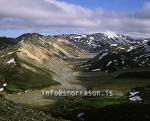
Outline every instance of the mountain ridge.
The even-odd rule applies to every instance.
[[[36,33],[28,33],[20,36],[14,39],[16,43],[11,45],[10,46],[10,47],[3,48],[0,52],[0,59],[1,65],[0,73],[1,71],[0,78],[1,80],[5,80],[8,83],[7,90],[19,91],[29,89],[27,88],[42,87],[48,85],[59,84],[54,80],[53,76],[54,76],[61,73],[60,71],[62,66],[69,60],[72,59],[76,59],[82,57],[85,53],[94,52],[98,52],[102,50],[104,51],[103,55],[107,49],[103,49],[106,48],[115,48],[119,47],[122,53],[123,51],[123,47],[127,48],[128,50],[133,48],[129,48],[135,45],[135,46],[139,46],[139,42],[135,43],[133,39],[131,39],[131,44],[129,40],[128,41],[127,40],[121,41],[113,37],[119,36],[120,37],[119,35],[111,36],[107,36],[101,33],[90,35],[76,35],[72,34],[68,35],[64,35],[58,36],[60,35],[52,36],[44,36],[40,34]],[[88,39],[92,39],[91,43],[97,41],[103,43],[103,47],[98,45],[97,46],[96,48],[90,44],[89,43]],[[76,36],[79,40],[83,38],[85,39],[84,44],[82,42],[84,41],[81,41],[80,45],[74,41],[76,41],[76,40]],[[105,65],[105,68],[108,64],[108,66],[112,65],[112,62],[107,62],[107,65]],[[86,45],[90,45],[92,47],[90,48],[86,48],[85,44]],[[98,69],[91,66],[91,70],[93,70]],[[108,39],[100,40],[104,37]],[[97,49],[97,51],[93,51],[93,49]],[[44,81],[40,80],[41,77]],[[116,54],[116,56],[118,55],[120,54]],[[128,37],[123,37],[126,38]],[[119,42],[121,43],[116,43]]]

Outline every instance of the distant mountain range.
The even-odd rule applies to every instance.
[[[90,52],[99,52],[99,51],[108,47],[113,44],[130,44],[141,43],[142,40],[137,40],[132,38],[128,36],[117,34],[110,32],[106,32],[108,33],[103,34],[105,33],[86,34],[78,34],[62,35],[58,35],[54,37],[62,37],[66,39],[80,47],[82,49],[86,50]]]
[[[140,43],[145,40],[144,39],[138,40],[140,39],[134,39],[128,36],[123,35],[119,34],[117,34],[110,32],[106,32],[108,33],[103,33],[85,34],[69,34],[59,35],[47,36],[41,35],[37,33],[30,33],[24,34],[16,38],[11,38],[1,37],[0,40],[1,43],[0,48],[3,48],[11,45],[16,44],[17,41],[21,41],[21,38],[34,35],[37,35],[42,38],[46,39],[46,41],[48,40],[52,41],[56,39],[62,39],[66,41],[68,41],[74,45],[75,45],[81,49],[91,52],[99,52],[99,51],[112,45],[113,44],[135,44]]]
[[[98,55],[91,59],[85,64],[81,66],[83,68],[89,71],[100,71],[113,72],[119,70],[125,70],[132,69],[140,67],[141,68],[149,68],[150,66],[150,46],[149,41],[144,41],[143,43],[139,44],[121,44],[123,45],[115,44],[111,45],[110,47],[101,51],[100,52]]]
[[[0,38],[0,49],[7,48],[11,46],[16,44],[17,42],[17,40],[13,38],[1,37]]]

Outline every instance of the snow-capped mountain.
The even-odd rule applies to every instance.
[[[136,43],[140,43],[140,41],[138,40],[132,39],[131,37],[123,35],[118,34],[111,32],[105,32],[107,33],[102,33],[86,34],[75,34],[65,35],[61,35],[58,37],[63,37],[67,39],[71,42],[75,44],[81,48],[81,49],[88,50],[90,52],[99,52],[99,51],[112,45],[113,44],[125,44],[129,43],[131,44]]]
[[[142,67],[146,67],[146,68],[150,66],[150,46],[148,44],[144,44],[136,45],[127,44],[125,45],[118,45],[112,46],[108,49],[105,49],[101,51],[98,55],[90,60],[84,65],[80,66],[83,68],[84,68],[89,71],[98,71],[102,70],[103,71],[110,72],[118,70],[124,70],[134,68]]]

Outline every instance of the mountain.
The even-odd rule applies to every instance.
[[[0,58],[0,79],[9,84],[5,88],[5,90],[10,91],[22,91],[27,90],[31,88],[39,88],[51,85],[58,84],[54,79],[55,75],[61,74],[61,70],[64,68],[64,64],[68,61],[66,60],[75,59],[84,56],[85,53],[90,52],[100,52],[96,57],[88,61],[86,69],[92,71],[102,70],[107,71],[111,71],[124,68],[133,68],[141,66],[148,64],[148,60],[145,59],[146,53],[149,53],[149,48],[148,44],[146,45],[140,45],[140,42],[133,39],[127,36],[115,34],[116,33],[108,33],[104,34],[100,33],[80,35],[76,34],[65,35],[45,36],[41,35],[37,33],[28,33],[20,36],[16,38],[0,38],[1,45]],[[142,52],[144,57],[138,57]]]
[[[16,44],[17,42],[17,40],[13,38],[1,37],[0,38],[0,49],[8,48],[9,47]]]
[[[35,33],[29,33],[21,36],[15,39],[18,42],[8,48],[5,48],[0,51],[0,80],[4,80],[4,82],[8,83],[7,87],[4,88],[8,91],[21,91],[26,90],[32,88],[39,88],[51,85],[57,84],[59,83],[54,80],[53,76],[57,75],[58,72],[61,72],[61,68],[62,66],[65,62],[65,60],[75,58],[79,56],[81,56],[83,51],[65,39],[57,38],[51,38]]]
[[[78,89],[83,89],[82,84],[88,89],[99,89],[103,88],[112,87],[108,83],[113,83],[115,89],[120,88],[116,82],[120,80],[113,81],[116,77],[116,73],[106,74],[102,83],[99,79],[103,79],[102,73],[97,71],[113,72],[118,71],[129,71],[133,69],[138,70],[138,72],[128,73],[122,73],[125,75],[118,74],[117,77],[120,78],[131,77],[136,76],[136,79],[140,77],[148,79],[150,74],[149,68],[150,64],[150,43],[148,39],[140,42],[140,40],[135,40],[127,36],[110,33],[105,34],[99,33],[84,35],[72,34],[68,35],[46,36],[41,35],[37,33],[28,33],[20,36],[16,38],[5,38],[1,40],[2,44],[0,51],[0,92],[6,94],[7,99],[0,96],[0,108],[1,106],[0,120],[10,120],[15,121],[19,119],[22,120],[43,120],[57,121],[57,119],[52,118],[47,111],[45,111],[45,103],[48,99],[40,99],[41,94],[36,95],[37,93],[42,91],[40,90],[34,90],[32,89],[42,88],[47,86],[51,86],[58,85],[63,82],[61,86],[57,87],[68,88],[72,87]],[[90,103],[87,100],[82,103],[78,103],[75,107],[72,107],[73,102],[80,101],[81,96],[79,99],[66,97],[61,99],[56,100],[56,102],[54,98],[54,104],[49,104],[51,113],[57,116],[65,118],[66,115],[69,115],[70,120],[70,115],[74,109],[81,109],[80,105],[84,104],[88,107],[84,108],[88,112],[82,112],[78,115],[75,116],[79,118],[78,120],[93,120],[93,116],[95,121],[101,118],[110,120],[111,119],[117,119],[119,115],[114,115],[112,112],[118,109],[117,113],[120,113],[120,121],[124,116],[124,119],[131,119],[136,117],[132,112],[136,111],[133,109],[142,110],[148,105],[141,105],[145,107],[144,108],[133,106],[129,112],[121,114],[128,109],[124,108],[124,104],[122,105],[111,106],[98,109],[97,104],[108,105],[114,105],[113,100],[109,99],[111,103],[107,103],[107,99],[101,102],[92,102],[90,99]],[[72,60],[79,61],[85,53],[94,55],[95,52],[99,54],[84,64],[79,67],[89,72],[77,73],[72,69],[74,65],[69,65],[68,61]],[[137,90],[130,90],[128,93],[127,98],[133,101],[138,99],[140,104],[142,101],[149,100],[149,88],[146,87],[145,89],[138,89],[140,92],[137,93]],[[24,106],[7,100],[8,99],[13,100],[17,102],[23,103],[27,103],[29,101],[34,105],[34,101],[38,100],[37,104],[41,103],[43,106],[36,106],[41,109],[43,107],[43,109],[46,113],[31,109]],[[7,95],[3,90],[9,92],[19,92],[12,95],[10,94]],[[97,109],[90,109],[90,105],[93,105],[97,107]],[[147,111],[139,117],[142,118],[147,114]],[[106,76],[111,76],[112,75],[111,79],[105,79]],[[123,81],[120,81],[121,85],[125,86],[124,85]],[[131,105],[125,104],[125,107],[129,106],[130,108]],[[144,92],[146,98],[142,97]],[[146,82],[137,82],[142,84]],[[106,84],[102,85],[103,82],[106,82]],[[71,80],[69,84],[67,80]],[[100,118],[98,114],[102,114]],[[140,114],[142,112],[135,112]],[[60,79],[59,84],[57,81]],[[93,80],[97,80],[94,83]],[[130,85],[126,85],[130,88]],[[131,95],[132,93],[132,97],[128,97]],[[31,100],[28,100],[31,96]],[[85,102],[89,103],[89,104],[85,104]],[[68,104],[69,110],[67,108]],[[36,91],[36,94],[33,92]],[[11,42],[11,44],[7,43]],[[90,54],[87,52],[91,52]]]
[[[31,33],[33,34],[27,33],[29,34],[25,34],[17,38],[17,40],[23,41],[25,43],[31,44],[35,45],[39,47],[42,47],[42,49],[47,49],[49,52],[49,56],[59,59],[67,59],[77,57],[81,55],[83,51],[79,48],[71,43],[67,40],[63,38],[59,37],[50,37],[41,35],[36,33]]]
[[[61,37],[65,38],[72,43],[77,45],[79,47],[84,50],[88,50],[90,52],[99,52],[99,51],[108,47],[114,44],[128,44],[137,43],[141,43],[141,40],[136,40],[131,38],[131,37],[123,35],[117,34],[110,32],[106,32],[108,33],[102,33],[86,34],[78,34],[62,35],[58,35],[53,37]]]
[[[144,43],[146,44],[134,45],[129,44],[123,45],[115,45],[111,46],[107,49],[102,50],[98,55],[91,59],[85,64],[81,66],[83,68],[87,70],[88,71],[100,71],[100,70],[108,72],[113,72],[119,70],[125,70],[137,68],[149,68],[150,66],[150,47],[148,43]]]

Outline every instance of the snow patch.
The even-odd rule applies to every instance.
[[[142,96],[138,96],[139,92],[140,91],[131,91],[129,96],[129,100],[133,102],[136,102],[144,100],[140,97]]]
[[[100,60],[107,55],[108,55],[108,52],[104,53],[99,57],[99,61]]]
[[[112,32],[108,32],[110,31],[104,33],[106,34],[108,38],[118,37],[118,35],[116,33]]]
[[[122,61],[123,66],[125,63],[125,61]]]
[[[91,38],[87,44],[90,45],[92,44],[92,41]]]
[[[133,96],[134,96],[140,92],[138,91],[134,92],[130,92],[130,97]]]
[[[145,40],[144,39],[143,44],[147,44],[149,41],[150,40]]]
[[[79,36],[76,36],[73,38],[77,39],[81,39],[83,37]]]
[[[93,70],[91,71],[93,72],[100,71],[102,69],[95,69]]]
[[[47,43],[43,38],[39,37],[40,41],[41,39],[41,44],[43,44]]]
[[[111,63],[112,65],[112,61],[108,62],[109,63],[105,66],[109,66]]]
[[[129,46],[131,47],[126,51],[129,52],[131,51],[135,48],[133,46]]]
[[[6,87],[7,85],[7,83],[5,83],[4,82],[3,87]]]
[[[142,101],[142,98],[139,96],[136,96],[129,98],[131,102],[132,101],[133,102]]]
[[[94,40],[94,37],[90,37],[90,40]]]
[[[16,63],[14,58],[10,59],[12,60],[7,61],[7,64],[15,63],[14,64]]]
[[[0,92],[1,92],[5,89],[2,88],[0,88]]]
[[[116,49],[125,50],[125,48],[121,47],[119,47]]]
[[[86,38],[88,36],[86,35],[81,35],[82,38]]]
[[[111,44],[111,47],[115,47],[119,45],[117,44]]]
[[[83,65],[79,67],[81,67],[82,68],[90,66],[88,65]]]

